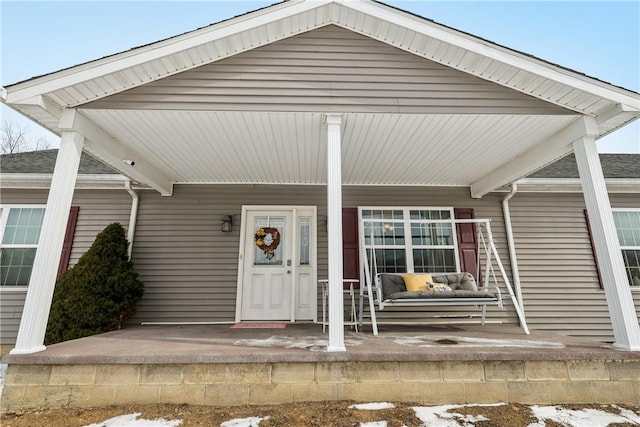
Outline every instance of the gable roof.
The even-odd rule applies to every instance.
[[[57,149],[49,149],[29,152],[5,154],[0,156],[0,174],[53,174],[58,151]],[[119,174],[116,170],[95,159],[88,154],[83,152],[81,156],[79,167],[78,174]]]
[[[596,139],[640,117],[640,98],[638,94],[377,2],[329,0],[293,0],[280,3],[184,34],[9,86],[2,93],[2,101],[57,133],[67,131],[80,132],[85,138],[84,149],[125,175],[170,196],[174,183],[325,183],[326,156],[318,144],[325,136],[324,113],[344,114],[344,132],[349,139],[344,156],[345,184],[400,185],[469,185],[474,198],[519,179],[571,152],[573,142],[584,136]],[[233,102],[222,110],[191,108],[197,101],[178,111],[162,99],[155,105],[147,104],[136,88],[156,89],[153,84],[231,59],[332,26],[392,47],[420,61],[435,63],[488,84],[490,96],[498,87],[550,107],[541,112],[516,110],[522,99],[507,99],[511,106],[498,109],[478,109],[478,99],[438,94],[445,101],[432,110],[412,111],[393,97],[402,90],[394,88],[386,107],[380,111],[366,111],[367,102],[344,104],[335,97],[334,88],[319,88],[328,103],[274,113],[264,104],[243,109]],[[447,165],[459,160],[475,162],[475,167],[462,169],[408,168],[407,164]],[[242,94],[197,87],[196,96],[212,93],[240,100]],[[370,167],[364,160],[382,159],[389,155],[396,168]],[[276,94],[271,105],[281,105],[287,94]],[[255,155],[257,147],[268,152],[265,156]],[[122,161],[135,158],[135,168]],[[141,101],[128,109],[128,101]],[[104,103],[117,98],[119,105]],[[449,105],[462,99],[466,104]],[[313,172],[304,163],[313,163]],[[378,87],[367,90],[377,94]],[[402,92],[411,95],[411,87]]]
[[[600,161],[605,178],[613,178],[617,179],[630,178],[640,179],[640,154],[599,154]],[[528,178],[579,178],[578,169],[574,153],[567,156],[528,176]]]

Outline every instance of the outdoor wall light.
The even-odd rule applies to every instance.
[[[232,230],[232,216],[230,215],[226,215],[222,218],[221,223],[221,231],[224,232],[231,232]]]

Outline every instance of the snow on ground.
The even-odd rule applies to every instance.
[[[505,405],[502,403],[494,404],[478,405],[474,404],[464,405],[445,405],[426,407],[413,407],[417,417],[423,422],[425,426],[434,427],[474,427],[476,422],[483,421],[488,421],[489,419],[481,415],[478,416],[466,415],[448,411],[455,409],[473,406],[477,406],[484,407]]]
[[[123,415],[111,418],[105,421],[88,425],[83,427],[161,427],[177,427],[182,424],[182,420],[170,420],[158,419],[154,420],[138,419],[138,417],[142,414],[138,413]]]
[[[248,418],[234,419],[229,421],[223,422],[219,427],[258,427],[261,421],[270,418],[268,417],[261,418],[259,417],[250,417]]]
[[[554,422],[566,427],[605,427],[614,423],[640,425],[640,414],[627,410],[615,405],[611,405],[619,414],[593,409],[576,410],[566,409],[559,406],[542,406],[534,405],[530,407],[538,421],[526,427],[544,427],[547,422]],[[475,416],[456,413],[456,409],[468,407],[488,407],[506,405],[503,403],[495,404],[441,405],[437,406],[413,407],[417,417],[423,422],[425,427],[475,427],[476,423],[491,420],[481,415]],[[84,426],[85,427],[177,427],[182,424],[182,420],[170,420],[159,419],[153,420],[139,419],[140,413],[136,413],[112,418],[102,422]],[[222,423],[219,427],[259,427],[260,422],[270,417],[249,417],[230,420]],[[368,410],[381,410],[395,408],[393,404],[386,402],[374,402],[350,405],[349,409]],[[381,420],[379,421],[361,423],[359,427],[388,427],[387,421]]]
[[[605,427],[613,423],[630,423],[633,425],[640,425],[640,416],[632,412],[613,405],[612,406],[620,411],[620,415],[618,415],[600,410],[592,409],[575,410],[567,409],[556,406],[537,406],[530,406],[534,414],[538,419],[538,423],[532,423],[527,427],[544,427],[546,421],[554,421],[568,427]]]
[[[0,364],[0,398],[2,395],[2,391],[4,383],[6,376],[7,369],[8,365],[6,364]]]
[[[368,410],[374,410],[391,409],[395,408],[395,405],[391,403],[385,402],[379,402],[377,403],[371,403],[357,404],[351,405],[348,407],[349,409]]]

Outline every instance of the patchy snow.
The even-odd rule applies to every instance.
[[[310,351],[326,351],[328,343],[328,339],[322,339],[314,336],[306,337],[298,337],[286,335],[278,335],[263,339],[244,339],[235,341],[233,345],[242,346],[269,348],[286,348],[290,349],[294,348],[301,349],[306,349]],[[350,346],[360,345],[362,340],[350,339],[345,339],[345,345]]]
[[[394,342],[401,345],[415,347],[442,347],[447,345],[440,343],[444,340],[456,341],[456,344],[449,344],[458,347],[497,347],[542,348],[565,348],[564,344],[559,343],[539,341],[517,340],[491,339],[481,338],[450,336],[442,336],[435,338],[432,336],[416,336],[410,337],[403,336],[394,338]]]
[[[250,417],[244,418],[235,419],[221,423],[219,427],[255,427],[259,426],[260,422],[264,420],[269,419],[269,417],[263,417],[265,418],[257,417]]]
[[[6,364],[0,364],[0,397],[2,396],[2,392],[6,376],[8,365]]]
[[[360,423],[359,427],[388,427],[388,425],[387,421],[376,421],[374,422],[368,422]]]
[[[138,413],[123,415],[111,418],[105,421],[84,426],[85,427],[162,427],[177,427],[182,424],[182,420],[170,420],[158,419],[154,420],[138,419],[138,417],[142,414]]]
[[[482,407],[499,406],[504,405],[504,403],[490,404],[448,405],[444,405],[428,407],[413,407],[417,417],[423,422],[425,426],[434,427],[474,427],[476,422],[483,421],[489,421],[489,419],[481,415],[476,416],[466,415],[448,411],[455,409],[476,406]]]
[[[348,407],[349,409],[368,410],[376,410],[391,409],[395,408],[395,405],[391,403],[385,402],[375,402],[373,403],[355,404]]]
[[[530,407],[534,414],[538,419],[538,422],[530,424],[528,427],[544,427],[546,421],[553,421],[568,427],[605,427],[613,423],[628,423],[640,425],[640,416],[628,410],[612,405],[622,413],[618,415],[600,410],[592,409],[574,410],[562,408],[558,406],[539,406],[535,405]]]

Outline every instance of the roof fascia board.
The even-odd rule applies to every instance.
[[[191,32],[83,64],[44,76],[13,85],[8,87],[5,102],[9,104],[20,103],[24,100],[39,95],[44,94],[95,78],[158,59],[255,28],[269,24],[278,20],[319,8],[332,0],[317,0],[311,1],[293,0],[279,4],[206,27]],[[207,64],[204,62],[184,67],[156,78],[161,78]],[[293,34],[280,34],[266,40],[261,44],[268,44],[283,38],[289,37]],[[242,52],[229,52],[227,56],[235,55]],[[208,62],[216,61],[225,58],[220,57]],[[260,46],[252,45],[250,49]],[[149,83],[145,81],[137,84]]]
[[[518,192],[540,192],[544,191],[563,192],[582,192],[582,186],[579,178],[525,178],[515,182],[518,187]],[[605,183],[610,193],[633,193],[640,194],[640,178],[606,178]]]
[[[0,188],[5,189],[17,189],[21,188],[44,189],[49,189],[51,184],[52,174],[14,173],[5,173],[0,175]],[[77,189],[99,189],[103,190],[110,189],[124,189],[124,183],[129,180],[127,177],[117,174],[78,174],[75,187]]]
[[[628,105],[634,111],[640,111],[640,96],[629,91],[625,91],[603,82],[597,82],[590,78],[573,73],[568,70],[560,69],[537,59],[457,31],[443,27],[436,23],[407,14],[379,3],[346,1],[340,1],[342,6],[350,8],[391,23],[402,26],[413,31],[424,35],[484,56],[508,65],[536,74],[540,76],[619,103]],[[356,27],[347,22],[339,22],[343,27],[360,33],[375,38],[375,35],[363,31],[361,27]],[[380,40],[420,56],[421,52],[408,50],[407,46],[398,46],[389,40]],[[460,70],[469,73],[474,74],[469,70]],[[478,76],[485,79],[489,78],[486,76]],[[427,58],[433,60],[438,60],[434,58]],[[451,64],[444,64],[451,67]]]
[[[89,119],[74,109],[68,109],[63,111],[58,127],[62,131],[74,131],[83,135],[86,139],[84,146],[84,150],[101,160],[124,175],[130,177],[134,180],[147,185],[159,192],[164,196],[172,196],[173,182],[165,173],[154,165],[145,161],[144,157],[103,130]],[[135,165],[129,165],[124,162],[125,158],[135,160]]]
[[[528,175],[573,151],[572,143],[580,138],[587,136],[594,136],[598,134],[599,129],[595,119],[587,116],[581,116],[546,140],[541,142],[526,152],[520,155],[471,184],[471,197],[480,198],[486,194],[504,185],[509,184]]]

